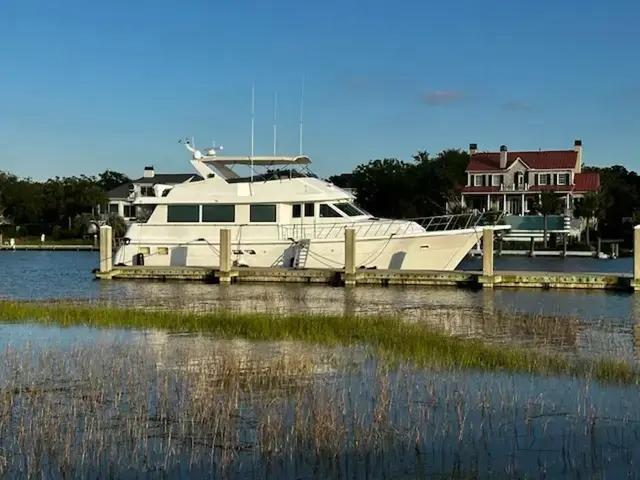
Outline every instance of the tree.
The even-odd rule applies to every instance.
[[[574,212],[577,217],[585,218],[586,222],[586,243],[590,248],[590,228],[591,220],[595,218],[597,219],[601,218],[605,204],[604,203],[605,200],[602,194],[593,192],[589,192],[582,197],[576,200],[575,208]]]
[[[127,227],[126,223],[123,217],[119,216],[116,214],[110,214],[106,220],[106,224],[112,227],[113,238],[119,238],[123,237],[126,233]]]
[[[544,247],[547,248],[548,216],[558,214],[561,207],[560,199],[555,193],[551,192],[542,192],[540,196],[539,209],[540,213],[544,216],[544,228],[543,237]]]
[[[131,179],[127,175],[117,172],[109,170],[105,170],[104,172],[98,175],[97,183],[103,190],[107,192],[117,187],[126,183],[130,183]]]

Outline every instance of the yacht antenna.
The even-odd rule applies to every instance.
[[[273,155],[276,156],[277,148],[277,108],[278,98],[277,91],[274,95],[274,115],[273,136]]]
[[[299,143],[299,154],[302,155],[303,151],[303,109],[304,97],[305,77],[303,73],[302,85],[301,98],[300,120]]]
[[[253,182],[253,168],[254,146],[254,128],[255,106],[255,86],[256,85],[252,84],[252,91],[251,114],[251,155],[250,159],[251,163],[250,167],[251,169],[251,182]]]

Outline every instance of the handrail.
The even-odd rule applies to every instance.
[[[501,222],[504,212],[492,212],[457,214],[396,220],[392,219],[371,219],[354,222],[345,222],[302,224],[278,225],[280,239],[292,238],[296,239],[311,238],[321,239],[338,238],[343,235],[346,228],[355,228],[357,237],[386,237],[392,235],[404,235],[413,230],[415,234],[424,231],[430,232],[469,229],[484,226],[492,226]]]

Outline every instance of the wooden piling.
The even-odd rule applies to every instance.
[[[355,260],[356,250],[356,239],[355,230],[352,228],[345,228],[345,279],[345,285],[355,285],[356,281],[355,277],[356,271],[356,264]]]
[[[100,264],[99,266],[100,272],[105,273],[111,272],[113,268],[113,240],[112,227],[108,225],[104,225],[100,227]]]
[[[220,283],[231,283],[231,269],[232,265],[231,256],[231,229],[221,229],[220,232],[220,246],[219,244],[220,266],[219,279]]]
[[[634,258],[633,267],[633,285],[636,290],[640,287],[640,225],[634,227],[633,260]],[[638,284],[638,286],[635,285]]]

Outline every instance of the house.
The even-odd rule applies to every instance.
[[[599,187],[599,173],[582,173],[582,142],[576,139],[573,150],[550,150],[509,152],[506,146],[501,146],[499,152],[478,152],[477,144],[470,144],[470,160],[466,170],[468,182],[461,189],[461,205],[482,211],[489,210],[499,210],[511,215],[525,215],[531,212],[541,192],[548,191],[555,192],[564,199],[565,210],[573,209],[573,201],[588,192],[596,192]]]
[[[157,195],[154,188],[157,185],[167,185],[172,186],[183,183],[202,180],[200,176],[194,173],[160,174],[156,173],[153,166],[145,166],[143,176],[128,183],[123,184],[113,189],[108,192],[109,201],[108,205],[101,208],[101,213],[116,214],[122,217],[127,221],[135,221],[137,217],[136,206],[132,204],[133,194],[152,197]]]

